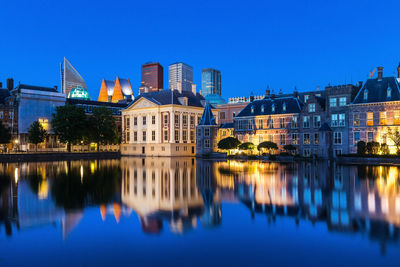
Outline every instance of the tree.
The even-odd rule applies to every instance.
[[[34,121],[30,126],[28,130],[28,141],[33,144],[35,145],[36,150],[37,152],[37,146],[38,144],[43,142],[47,136],[47,132],[46,131],[38,121]]]
[[[232,137],[228,137],[219,141],[217,145],[219,149],[226,150],[228,151],[228,155],[229,154],[229,150],[236,149],[242,143],[236,138]]]
[[[390,153],[388,145],[386,143],[382,143],[380,146],[380,151],[382,154],[383,155],[389,155]]]
[[[246,142],[241,144],[237,147],[241,150],[247,150],[251,151],[255,149],[255,145],[253,143],[249,142]]]
[[[398,129],[397,129],[394,131],[392,131],[389,127],[388,135],[389,139],[391,139],[396,147],[396,153],[399,154],[400,152],[400,133]]]
[[[5,146],[9,143],[10,143],[11,138],[11,134],[9,129],[5,127],[1,121],[0,122],[0,145],[1,143],[4,147]]]
[[[97,150],[99,150],[99,145],[104,143],[111,142],[115,143],[117,140],[117,134],[115,120],[110,109],[103,107],[93,108],[93,114],[89,118],[89,140],[97,144]]]
[[[288,144],[283,147],[285,151],[286,149],[286,151],[291,154],[295,154],[293,153],[297,150],[296,146],[295,146],[291,144]]]
[[[82,141],[87,131],[88,124],[84,109],[73,105],[66,105],[57,107],[56,112],[53,116],[52,123],[51,121],[52,128],[55,133],[59,138],[62,143],[67,143],[67,147],[69,152],[71,151],[71,144],[78,143],[76,142]]]
[[[368,142],[366,147],[367,149],[368,154],[369,154],[373,155],[378,154],[380,146],[381,145],[377,142],[373,141],[372,142]]]
[[[360,155],[365,155],[367,150],[367,147],[365,142],[363,141],[358,141],[357,144],[357,154]]]
[[[269,154],[272,154],[273,151],[278,149],[278,148],[277,144],[271,141],[265,141],[261,143],[257,146],[258,151],[262,151],[262,149],[267,149]]]

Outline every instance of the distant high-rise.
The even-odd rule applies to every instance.
[[[163,67],[158,63],[148,63],[141,66],[141,85],[139,88],[139,94],[146,92],[150,92],[159,91],[163,89]]]
[[[77,87],[81,87],[85,89],[87,89],[85,82],[81,75],[80,75],[66,58],[65,57],[63,63],[60,64],[61,72],[61,93],[64,93],[68,97],[71,90]]]
[[[212,94],[221,95],[221,72],[218,70],[210,68],[208,68],[202,70],[202,94],[205,98],[208,95]]]
[[[193,77],[193,68],[190,66],[184,63],[179,62],[181,63],[177,63],[171,64],[169,66],[169,89],[174,90],[179,90],[181,85],[182,91],[192,91]]]

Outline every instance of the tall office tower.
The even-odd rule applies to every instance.
[[[81,87],[85,89],[87,89],[84,79],[81,76],[70,63],[64,56],[64,62],[60,64],[61,78],[61,93],[65,93],[68,98],[71,90],[77,87]]]
[[[163,67],[158,63],[147,63],[141,66],[141,85],[139,88],[139,94],[146,92],[150,92],[159,91],[163,89]]]
[[[181,85],[182,91],[192,91],[193,77],[193,68],[190,66],[186,64],[179,62],[181,63],[174,63],[169,65],[169,89],[174,90],[178,90],[178,84],[180,81]]]
[[[221,72],[218,70],[210,68],[208,68],[202,70],[202,94],[205,98],[208,95],[212,94],[217,95],[221,95]]]

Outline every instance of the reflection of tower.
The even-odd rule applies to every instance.
[[[212,161],[197,160],[196,169],[196,179],[199,190],[201,193],[203,198],[205,210],[202,217],[202,222],[204,226],[215,226],[221,224],[221,215],[222,217],[221,200],[217,188],[216,183],[213,176],[214,172],[213,170],[214,162]]]

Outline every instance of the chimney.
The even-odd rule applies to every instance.
[[[12,78],[8,78],[7,81],[7,88],[10,92],[14,87],[14,80]]]
[[[377,68],[378,72],[378,80],[382,80],[383,76],[383,67],[379,67]]]
[[[397,68],[397,78],[400,78],[400,62]]]
[[[254,97],[253,93],[251,93],[249,98],[250,102],[253,102],[254,101]]]

